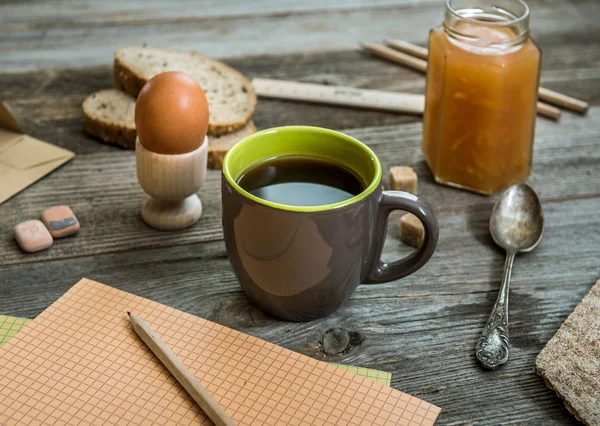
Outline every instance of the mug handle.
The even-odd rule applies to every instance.
[[[437,244],[439,233],[438,223],[433,210],[425,200],[413,194],[401,191],[383,191],[378,201],[377,221],[374,236],[374,260],[363,284],[378,284],[400,279],[417,271],[429,260],[435,250]],[[412,254],[402,259],[389,263],[385,263],[381,259],[387,229],[388,217],[393,210],[403,210],[413,214],[424,224],[424,239],[420,247]]]

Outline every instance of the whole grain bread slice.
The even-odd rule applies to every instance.
[[[208,167],[214,169],[218,169],[222,168],[223,159],[230,148],[234,146],[238,142],[244,138],[256,132],[257,130],[252,120],[249,120],[247,124],[236,132],[219,136],[209,136],[208,161]]]
[[[108,143],[114,144],[129,149],[135,149],[136,132],[134,119],[135,107],[135,99],[129,95],[116,89],[107,89],[93,93],[85,99],[82,106],[85,119],[85,130],[90,134]]]
[[[232,132],[241,128],[249,121],[254,111],[256,103],[256,95],[253,87],[249,81],[239,72],[219,61],[194,51],[186,51],[149,47],[139,47],[133,46],[117,49],[114,55],[114,79],[115,87],[137,97],[145,83],[158,73],[169,71],[179,71],[188,75],[198,82],[205,92],[207,97],[210,113],[208,135],[219,135]]]
[[[83,102],[83,110],[85,118],[85,128],[88,133],[104,141],[129,149],[135,149],[136,132],[134,119],[135,99],[131,96],[116,89],[105,89],[92,94]],[[208,163],[208,168],[221,168],[223,159],[227,151],[240,140],[256,132],[256,127],[251,119],[241,128],[234,132],[218,136],[209,136]]]

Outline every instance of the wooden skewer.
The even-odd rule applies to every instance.
[[[386,39],[385,42],[386,45],[392,48],[411,55],[423,59],[428,59],[428,49],[402,40]]]
[[[558,120],[560,118],[561,114],[561,110],[553,106],[546,103],[540,102],[538,100],[537,105],[537,112],[541,115],[545,116],[554,120]]]
[[[567,109],[583,114],[587,112],[589,104],[581,100],[541,87],[540,86],[538,94],[540,100]],[[427,59],[428,55],[428,49],[402,40],[386,40],[384,44],[397,50],[421,59]]]
[[[360,45],[363,49],[396,63],[404,65],[423,73],[427,73],[427,61],[393,49],[380,44],[367,42]]]
[[[376,55],[387,59],[393,62],[404,65],[421,72],[426,73],[427,69],[427,62],[424,60],[395,50],[380,44],[374,43],[362,43],[360,47]],[[538,101],[537,106],[537,112],[541,115],[545,116],[554,120],[558,120],[561,114],[560,109],[550,105]]]
[[[217,426],[237,426],[235,422],[228,416],[224,410],[177,357],[166,344],[143,319],[139,318],[135,314],[128,312],[133,328],[138,335],[182,386],[200,407]]]
[[[547,89],[540,87],[538,93],[539,99],[544,101],[582,114],[586,113],[590,105],[584,101]]]

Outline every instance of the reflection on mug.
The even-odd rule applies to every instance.
[[[244,204],[238,217],[234,219],[235,240],[241,262],[251,279],[264,291],[275,296],[293,296],[317,285],[325,279],[331,271],[328,265],[332,255],[333,250],[322,237],[315,222],[308,216],[279,215],[270,219],[271,214],[258,206]]]

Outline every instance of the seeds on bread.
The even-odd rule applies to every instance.
[[[104,141],[129,149],[135,149],[136,132],[134,119],[135,99],[129,95],[116,89],[105,89],[92,94],[83,102],[83,108],[85,119],[85,128],[88,133]],[[221,168],[223,159],[227,151],[240,140],[258,131],[251,119],[241,128],[234,132],[217,136],[209,136],[208,163],[208,168]]]
[[[250,119],[254,111],[256,103],[256,94],[250,82],[239,72],[219,61],[194,51],[185,51],[148,47],[126,47],[116,50],[114,57],[114,79],[115,87],[136,97],[145,83],[156,74],[167,71],[180,71],[187,74],[200,84],[208,98],[210,113],[208,135],[219,135],[232,132],[242,128]]]
[[[136,132],[134,119],[135,107],[135,99],[129,95],[116,89],[107,89],[93,93],[85,99],[82,105],[85,119],[85,130],[90,134],[108,143],[114,144],[129,149],[135,149]]]

